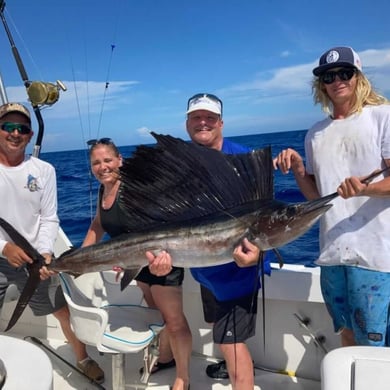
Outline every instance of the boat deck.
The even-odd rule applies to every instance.
[[[272,283],[266,280],[266,300],[265,345],[263,341],[263,325],[260,317],[257,322],[256,336],[247,341],[257,367],[255,374],[255,390],[321,390],[320,375],[320,365],[325,352],[318,347],[316,337],[323,336],[327,349],[331,350],[337,347],[338,339],[333,335],[330,320],[317,288],[318,284],[316,270],[309,269],[289,270],[287,266],[285,271],[273,272]],[[212,329],[203,319],[201,301],[199,294],[199,286],[187,273],[183,286],[183,297],[185,312],[190,325],[193,337],[193,353],[191,361],[191,390],[228,390],[232,388],[227,380],[214,380],[208,377],[205,372],[206,366],[220,357],[220,353],[212,341]],[[36,337],[57,354],[74,366],[75,360],[72,349],[64,340],[58,322],[53,316],[33,317],[31,309],[27,308],[18,322],[6,335],[29,340],[29,336]],[[102,386],[96,386],[81,374],[46,349],[40,346],[52,361],[54,380],[53,390],[84,389],[101,389],[114,390],[112,384],[112,363],[110,354],[101,355],[95,347],[88,346],[89,355],[96,360],[105,372],[106,379]],[[163,370],[151,376],[147,387],[140,382],[139,368],[143,366],[143,352],[126,354],[126,389],[136,388],[143,389],[168,389],[173,382],[175,373],[174,369]],[[15,289],[9,288],[0,318],[0,329],[5,329],[16,304],[17,295]],[[292,376],[262,369],[265,366],[293,373]],[[296,312],[302,318],[308,318],[308,325],[303,326],[297,319]],[[258,308],[259,318],[262,314],[262,303],[259,297]],[[25,389],[34,390],[30,382]]]
[[[88,347],[88,351],[104,370],[106,378],[104,383],[100,386],[93,384],[86,378],[43,347],[41,347],[49,357],[53,365],[54,385],[54,390],[68,390],[72,389],[83,390],[101,389],[112,390],[111,363],[111,356],[108,354],[100,355],[98,351],[93,348]],[[161,371],[151,376],[147,387],[140,382],[138,370],[143,364],[143,357],[142,353],[126,354],[126,389],[168,390],[174,379],[175,372],[174,368]],[[255,390],[321,390],[320,382],[316,381],[275,373],[259,369],[255,369]],[[208,363],[217,361],[200,355],[193,355],[191,361],[191,390],[232,390],[228,380],[214,380],[206,376],[205,369]],[[42,342],[57,354],[67,361],[74,365],[74,356],[69,345],[57,340],[52,341],[42,340]],[[30,385],[29,389],[34,389]]]

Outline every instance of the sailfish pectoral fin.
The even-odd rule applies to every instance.
[[[277,248],[273,248],[272,250],[277,258],[278,260],[280,270],[283,266],[284,264],[284,262],[283,258],[280,252]]]
[[[35,291],[39,285],[40,281],[40,272],[39,274],[40,264],[32,264],[28,266],[29,276],[22,292],[9,322],[5,330],[6,331],[10,330],[16,323],[24,311],[27,305]]]
[[[123,291],[131,282],[139,273],[143,267],[139,268],[139,267],[136,268],[126,269],[125,268],[124,273],[121,279],[120,284],[121,291]]]

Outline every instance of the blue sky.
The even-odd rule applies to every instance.
[[[7,0],[5,16],[30,79],[54,82],[59,78],[69,88],[55,105],[42,111],[47,126],[42,151],[84,149],[87,138],[110,137],[120,146],[154,142],[150,131],[188,138],[185,131],[185,111],[187,98],[198,92],[211,92],[221,97],[224,103],[224,134],[228,136],[305,129],[323,117],[320,108],[313,104],[310,85],[313,68],[324,51],[331,47],[341,45],[351,46],[360,54],[364,70],[379,92],[390,98],[390,31],[388,19],[390,4],[387,0],[352,0],[317,2],[310,0],[110,0]],[[6,85],[9,100],[26,101],[26,94],[18,73],[4,29],[0,25],[0,71]]]

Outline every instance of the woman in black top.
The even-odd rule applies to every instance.
[[[173,367],[176,363],[176,377],[173,389],[187,389],[189,382],[189,365],[192,346],[191,332],[183,311],[182,284],[185,271],[181,268],[168,266],[170,271],[166,276],[158,276],[151,274],[148,265],[143,268],[136,278],[138,286],[142,289],[145,300],[149,307],[159,308],[164,318],[166,326],[160,337],[160,356],[155,368],[152,373],[164,368]],[[104,138],[96,141],[91,144],[89,155],[92,172],[100,184],[96,215],[91,223],[82,246],[92,245],[100,241],[106,232],[111,238],[127,232],[125,214],[121,209],[118,200],[119,189],[121,185],[119,178],[118,170],[122,163],[122,158],[118,149],[112,141]]]

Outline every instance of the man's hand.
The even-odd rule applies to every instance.
[[[236,262],[239,267],[246,267],[256,265],[259,259],[260,251],[258,247],[250,242],[247,238],[244,238],[239,246],[234,249],[233,256]]]
[[[351,198],[349,197],[360,196],[365,195],[365,191],[367,190],[368,184],[363,182],[362,178],[356,177],[349,177],[344,180],[337,189],[338,194],[343,198],[346,199]]]
[[[24,250],[15,244],[10,242],[7,242],[4,247],[2,252],[3,256],[7,259],[8,262],[12,267],[17,268],[22,266],[26,263],[31,263],[34,261],[23,251]]]
[[[291,168],[296,176],[302,177],[306,176],[305,175],[305,168],[303,163],[303,159],[299,153],[293,149],[290,148],[283,150],[279,153],[277,157],[273,159],[274,169],[280,169],[283,174],[288,174]]]
[[[43,253],[42,256],[44,257],[45,261],[45,265],[41,267],[39,271],[40,273],[40,278],[41,280],[45,280],[57,273],[49,269],[45,266],[50,264],[52,259],[52,255],[47,253]]]
[[[164,251],[159,252],[157,256],[153,255],[155,254],[147,250],[146,255],[146,256],[149,262],[149,269],[152,274],[156,276],[164,276],[170,273],[172,269],[172,260],[170,255],[168,252]]]

